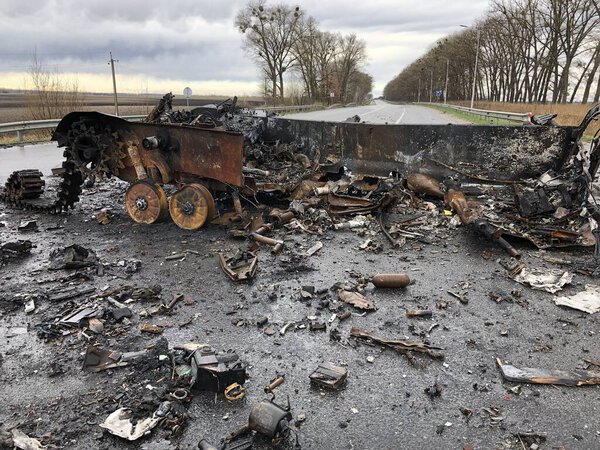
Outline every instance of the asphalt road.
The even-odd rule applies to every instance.
[[[401,105],[392,104],[376,99],[372,105],[329,109],[303,113],[288,114],[286,117],[303,120],[308,120],[341,122],[352,116],[358,115],[362,121],[373,123],[404,124],[465,124],[466,122],[444,113],[428,107],[422,106],[401,104]]]

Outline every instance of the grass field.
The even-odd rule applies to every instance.
[[[18,92],[0,93],[0,123],[5,123],[32,120],[27,101],[27,94]],[[119,98],[119,115],[137,115],[148,114],[158,102],[162,96],[157,94],[143,95],[121,94]],[[91,94],[84,94],[84,105],[75,109],[86,111],[98,111],[103,113],[114,114],[114,103],[113,96],[109,94]],[[189,101],[190,108],[212,103],[217,103],[229,98],[225,96],[192,96]],[[50,140],[50,130],[34,130],[23,133],[23,142],[33,142]],[[263,104],[262,98],[255,97],[239,98],[237,103],[241,106],[254,106]],[[17,143],[16,133],[8,133],[0,135],[0,145],[11,145]],[[175,96],[174,103],[174,109],[184,109],[187,103],[184,96]]]
[[[31,120],[27,104],[27,94],[14,92],[12,93],[0,93],[0,123]],[[157,94],[143,95],[122,94],[118,96],[120,115],[136,115],[149,113],[162,96]],[[112,94],[84,94],[84,100],[82,108],[76,109],[97,111],[114,114],[114,102]],[[225,96],[192,96],[189,101],[190,107],[195,107],[210,103],[217,103],[229,98]],[[239,98],[237,103],[243,106],[251,106],[264,103],[262,99],[257,97]],[[176,95],[173,108],[180,109],[186,106],[186,97]]]

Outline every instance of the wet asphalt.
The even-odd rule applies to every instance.
[[[497,356],[517,366],[570,369],[584,368],[583,359],[600,360],[598,316],[555,306],[550,294],[529,289],[509,279],[499,261],[507,258],[501,249],[461,228],[453,228],[447,223],[413,230],[428,235],[429,244],[409,239],[401,249],[393,249],[380,233],[362,234],[350,231],[327,231],[323,236],[277,232],[287,242],[281,255],[260,250],[258,274],[252,283],[234,283],[219,269],[216,253],[248,247],[247,241],[231,239],[224,228],[213,224],[197,232],[183,231],[170,222],[145,226],[132,223],[120,205],[126,184],[113,179],[85,192],[75,211],[59,216],[39,215],[0,207],[0,242],[28,238],[37,245],[30,256],[0,267],[0,373],[0,426],[17,427],[60,448],[194,448],[202,437],[214,443],[246,421],[252,406],[266,397],[262,388],[277,374],[285,374],[286,381],[276,392],[276,402],[289,400],[294,417],[305,415],[305,421],[296,429],[303,449],[399,449],[524,448],[514,433],[533,432],[547,435],[540,448],[597,449],[600,445],[600,387],[592,386],[575,388],[504,382],[494,362]],[[171,346],[191,341],[207,343],[220,350],[234,349],[248,365],[247,398],[235,404],[211,393],[197,393],[189,406],[190,419],[182,434],[172,438],[159,428],[138,442],[129,443],[103,432],[98,425],[117,405],[106,399],[133,389],[131,367],[91,375],[81,370],[85,340],[76,334],[47,344],[36,337],[34,325],[64,307],[40,301],[35,312],[26,316],[20,305],[14,312],[7,309],[14,294],[39,293],[58,283],[45,281],[67,273],[46,271],[50,249],[74,243],[93,249],[110,270],[83,283],[100,289],[125,283],[141,286],[160,283],[165,300],[180,292],[194,300],[193,304],[178,304],[174,315],[154,318],[150,321],[167,326],[163,334]],[[407,289],[367,289],[366,295],[376,302],[378,310],[335,324],[342,339],[331,340],[331,331],[311,331],[291,326],[283,336],[278,330],[288,322],[305,323],[309,315],[327,322],[333,311],[319,304],[326,299],[335,308],[337,296],[330,288],[337,282],[354,284],[357,278],[406,271],[413,282]],[[428,342],[445,349],[443,361],[420,356],[413,365],[403,355],[349,338],[350,327],[359,327],[384,337]],[[132,351],[153,344],[160,336],[140,334],[140,313],[147,305],[134,302],[132,325],[105,338],[104,346]],[[348,367],[347,385],[334,392],[312,387],[307,376],[324,360]],[[520,246],[526,266],[550,268],[562,267],[542,260],[536,249]],[[560,259],[585,262],[592,259],[589,248],[550,253]],[[125,279],[116,262],[131,259],[142,260],[141,270]],[[109,225],[100,225],[92,218],[95,211],[108,206],[115,215]],[[576,273],[574,283],[564,291],[572,294],[597,281]],[[36,219],[41,231],[24,234],[15,230],[22,219]],[[301,285],[326,290],[324,296],[302,301]],[[433,317],[425,319],[406,318],[407,309],[432,309]],[[384,251],[375,254],[358,248],[368,237],[381,245]],[[265,315],[277,332],[270,337],[254,322]],[[325,246],[311,258],[296,259],[319,239]],[[132,373],[139,387],[151,391],[154,380]],[[500,292],[513,301],[498,304],[490,298],[490,292]],[[182,261],[168,261],[164,257],[192,249]],[[440,395],[431,397],[424,390],[438,383]],[[273,448],[267,440],[259,438],[255,449]],[[464,294],[469,303],[461,303],[447,291]],[[63,373],[53,376],[52,365],[57,364]],[[84,297],[72,300],[75,305],[84,303]],[[277,448],[294,448],[291,441]]]

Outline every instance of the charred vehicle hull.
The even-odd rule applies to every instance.
[[[12,205],[56,213],[72,207],[78,199],[83,180],[100,176],[115,176],[130,183],[124,201],[127,212],[135,222],[152,223],[170,216],[183,229],[198,229],[215,216],[216,210],[213,194],[217,191],[228,192],[233,198],[237,212],[242,212],[238,194],[278,193],[298,198],[299,184],[322,187],[330,177],[375,177],[399,180],[416,173],[431,175],[438,179],[451,177],[453,182],[474,181],[512,185],[550,173],[557,178],[571,176],[560,189],[553,187],[515,190],[515,200],[524,216],[549,213],[559,207],[586,203],[588,187],[595,176],[600,158],[600,149],[596,135],[589,151],[582,149],[581,138],[589,123],[600,115],[600,106],[590,110],[579,127],[547,126],[429,125],[377,125],[365,123],[334,123],[298,120],[276,117],[258,117],[252,113],[241,114],[235,109],[235,100],[227,107],[220,105],[209,111],[191,112],[172,112],[168,94],[142,124],[95,112],[74,112],[64,117],[55,131],[54,138],[64,149],[63,177],[55,201],[46,203],[34,200],[43,193],[44,183],[38,170],[18,171],[9,179],[2,198]],[[389,198],[376,203],[366,198],[360,200],[336,197],[327,191],[331,213],[339,214],[373,211],[390,203]],[[488,235],[498,237],[502,234],[482,225],[480,219],[461,211],[461,219],[467,217]],[[294,178],[283,169],[302,163]],[[168,200],[163,185],[174,185],[177,189]],[[281,159],[267,171],[261,164],[270,159]]]

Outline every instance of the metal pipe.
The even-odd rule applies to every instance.
[[[268,245],[275,246],[279,244],[283,244],[283,241],[274,239],[269,237],[263,236],[255,232],[254,232],[250,235],[258,242],[263,243]]]

